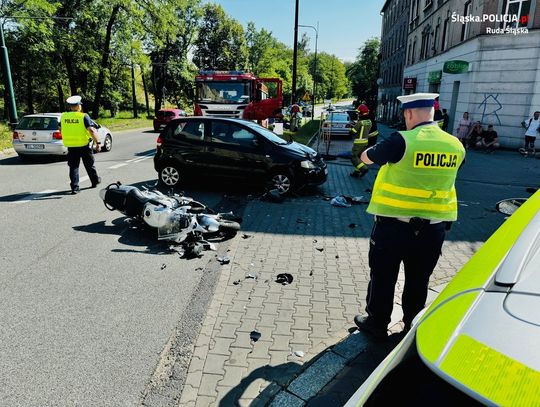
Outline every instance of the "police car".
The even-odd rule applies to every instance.
[[[24,158],[29,156],[48,155],[67,155],[67,149],[62,142],[62,138],[59,127],[61,113],[44,113],[38,114],[27,115],[22,118],[14,130],[12,138],[13,146],[19,157]],[[101,151],[107,152],[111,150],[112,146],[112,136],[109,129],[94,122],[98,135],[98,140],[101,146]]]
[[[440,294],[429,308],[417,317],[411,329],[400,343],[372,373],[345,406],[378,405],[472,405],[529,406],[540,405],[540,279],[540,190],[527,200],[505,200],[496,204],[499,212],[511,215],[461,270]]]

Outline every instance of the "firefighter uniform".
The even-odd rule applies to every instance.
[[[375,182],[367,212],[376,216],[370,239],[369,264],[371,270],[367,296],[366,316],[356,315],[355,322],[359,328],[378,335],[384,336],[392,313],[395,287],[401,263],[404,262],[405,280],[402,302],[405,327],[409,327],[416,314],[424,307],[427,294],[429,278],[437,262],[445,236],[447,223],[457,220],[457,200],[454,184],[457,172],[464,159],[465,151],[461,143],[453,136],[441,130],[436,122],[424,122],[410,130],[397,132],[367,151],[368,158],[381,166]],[[397,98],[403,103],[403,109],[433,106],[434,94],[416,94]]]
[[[350,174],[351,176],[356,177],[365,175],[368,171],[367,166],[360,160],[360,156],[364,150],[366,150],[369,146],[369,139],[378,135],[378,131],[376,129],[376,125],[374,126],[373,122],[368,118],[369,110],[365,104],[358,105],[359,119],[351,131],[354,138],[352,148],[351,161],[355,169]],[[372,132],[372,127],[375,127],[375,128]]]
[[[91,127],[92,123],[89,117],[78,109],[73,107],[72,111],[62,113],[60,121],[60,126],[63,143],[68,149],[67,160],[69,168],[70,185],[72,193],[75,194],[79,192],[79,167],[81,159],[94,189],[101,181],[94,165],[94,156],[89,144],[91,138],[87,129]],[[71,106],[79,106],[81,103],[81,96],[72,96],[65,101]]]

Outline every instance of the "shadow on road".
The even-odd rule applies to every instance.
[[[0,166],[20,166],[35,165],[53,163],[58,162],[67,161],[67,156],[46,156],[26,157],[22,158],[17,155],[4,159],[0,159]]]

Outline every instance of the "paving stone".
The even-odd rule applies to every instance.
[[[216,354],[229,356],[230,354],[230,348],[235,339],[231,338],[220,338],[216,337],[214,341],[214,345],[210,348],[209,353],[212,354]]]
[[[230,357],[228,356],[213,354],[208,354],[206,358],[205,364],[203,370],[203,374],[224,374],[223,366],[225,361]]]
[[[215,398],[217,395],[217,389],[216,391],[218,381],[223,380],[223,375],[219,374],[208,374],[204,373],[201,379],[201,382],[198,393],[201,396],[207,396]]]

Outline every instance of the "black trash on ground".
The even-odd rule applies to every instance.
[[[291,274],[287,273],[281,273],[277,275],[275,282],[280,284],[285,285],[291,284],[293,280],[293,276]]]
[[[250,337],[251,341],[256,342],[261,338],[261,333],[255,330],[250,333]]]
[[[280,194],[278,190],[276,189],[271,189],[261,196],[261,199],[264,200],[271,202],[278,203],[282,203],[284,200],[284,196]]]

